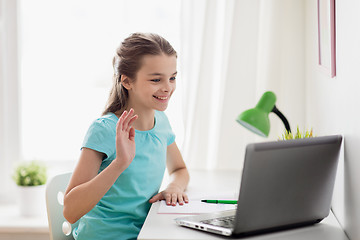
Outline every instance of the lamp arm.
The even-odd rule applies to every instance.
[[[272,110],[272,112],[273,112],[281,119],[285,126],[286,130],[290,133],[291,133],[291,131],[289,123],[283,114],[277,109],[275,105],[274,106]]]

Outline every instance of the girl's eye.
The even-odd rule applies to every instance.
[[[153,79],[150,81],[155,82],[160,82],[160,79]]]
[[[176,77],[171,77],[170,80],[172,81],[176,80]]]

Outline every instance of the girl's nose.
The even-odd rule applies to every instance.
[[[162,90],[165,92],[170,92],[172,87],[170,82],[165,82],[162,87]]]

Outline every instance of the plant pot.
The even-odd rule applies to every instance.
[[[47,185],[41,185],[37,186],[18,186],[19,196],[19,206],[20,214],[25,217],[33,217],[46,216],[46,211],[45,190],[45,186]]]

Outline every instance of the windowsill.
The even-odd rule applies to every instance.
[[[0,234],[23,234],[27,233],[45,235],[49,235],[48,222],[46,213],[39,217],[25,217],[20,215],[19,207],[17,204],[19,196],[14,182],[11,182],[10,191],[5,195],[0,195]],[[67,172],[71,172],[74,168],[76,161],[75,160],[71,161],[51,161],[47,162],[48,168],[48,183],[52,177],[58,174]]]
[[[0,205],[0,233],[49,233],[47,215],[36,217],[24,217],[20,215],[19,210],[17,205],[13,204],[9,205]]]

